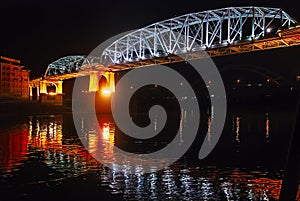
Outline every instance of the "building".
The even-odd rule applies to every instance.
[[[23,68],[25,67],[20,65],[20,60],[18,60],[1,56],[0,59],[0,97],[6,97],[25,98],[29,98],[29,88],[30,70],[26,70]]]

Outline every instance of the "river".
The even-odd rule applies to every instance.
[[[85,200],[89,199],[98,200],[250,200],[277,200],[279,196],[290,134],[292,129],[294,115],[292,111],[283,109],[273,110],[258,110],[232,111],[228,113],[225,126],[220,140],[213,152],[205,160],[198,160],[191,154],[197,154],[197,151],[192,151],[170,166],[158,171],[145,174],[141,168],[135,167],[133,172],[122,172],[104,166],[88,153],[95,152],[110,159],[114,158],[114,146],[123,147],[131,147],[130,143],[134,143],[137,149],[152,147],[160,142],[125,141],[128,139],[120,137],[122,133],[115,124],[111,115],[99,115],[98,119],[102,133],[93,132],[92,128],[83,123],[82,128],[85,133],[88,144],[87,149],[83,146],[75,130],[71,113],[24,116],[16,115],[2,116],[0,127],[0,182],[1,200]],[[106,147],[100,151],[96,149],[100,144]],[[181,140],[184,141],[186,133],[182,133]],[[207,122],[208,134],[210,129],[210,121]],[[179,127],[183,126],[181,121]]]

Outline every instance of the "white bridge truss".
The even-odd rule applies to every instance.
[[[77,55],[75,56],[69,56],[63,57],[55,61],[48,65],[47,69],[44,76],[46,77],[49,76],[57,75],[62,74],[73,73],[79,71],[82,65],[85,58],[86,57]]]
[[[281,9],[277,8],[253,7],[231,7],[194,13],[181,16],[155,23],[144,28],[137,30],[122,37],[106,48],[102,55],[102,63],[109,63],[130,62],[136,60],[140,60],[163,56],[167,54],[182,54],[190,52],[225,46],[245,40],[262,38],[268,34],[274,34],[280,28],[287,28],[297,22]]]
[[[148,26],[134,31],[124,36],[110,44],[103,52],[99,52],[98,64],[106,66],[111,65],[117,65],[165,57],[169,55],[176,55],[192,53],[202,50],[212,50],[226,47],[232,45],[236,45],[243,43],[275,36],[280,30],[284,30],[293,26],[298,22],[280,8],[254,7],[229,7],[220,9],[188,14],[177,17],[152,24]],[[78,71],[84,59],[84,56],[72,56],[59,59],[48,66],[45,76],[48,76],[73,72]],[[91,62],[88,57],[83,65],[89,65],[95,62]]]

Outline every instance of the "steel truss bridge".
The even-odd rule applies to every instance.
[[[67,56],[59,59],[50,64],[47,69],[44,76],[45,78],[58,79],[62,80],[89,74],[90,70],[109,71],[117,71],[146,66],[161,64],[165,64],[187,60],[200,59],[208,56],[212,57],[279,48],[292,46],[300,44],[300,26],[297,26],[297,21],[280,8],[255,7],[231,7],[188,14],[177,17],[152,24],[148,26],[131,32],[123,36],[108,46],[95,57],[86,56]],[[203,55],[203,50],[207,53]]]

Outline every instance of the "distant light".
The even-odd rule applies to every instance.
[[[111,94],[111,90],[109,89],[104,89],[103,91],[102,89],[102,94],[105,95],[110,95]]]
[[[235,82],[240,83],[242,81],[239,79]]]
[[[263,85],[260,83],[257,85],[261,87]]]
[[[273,30],[271,28],[267,28],[266,31],[268,33],[269,33]]]

